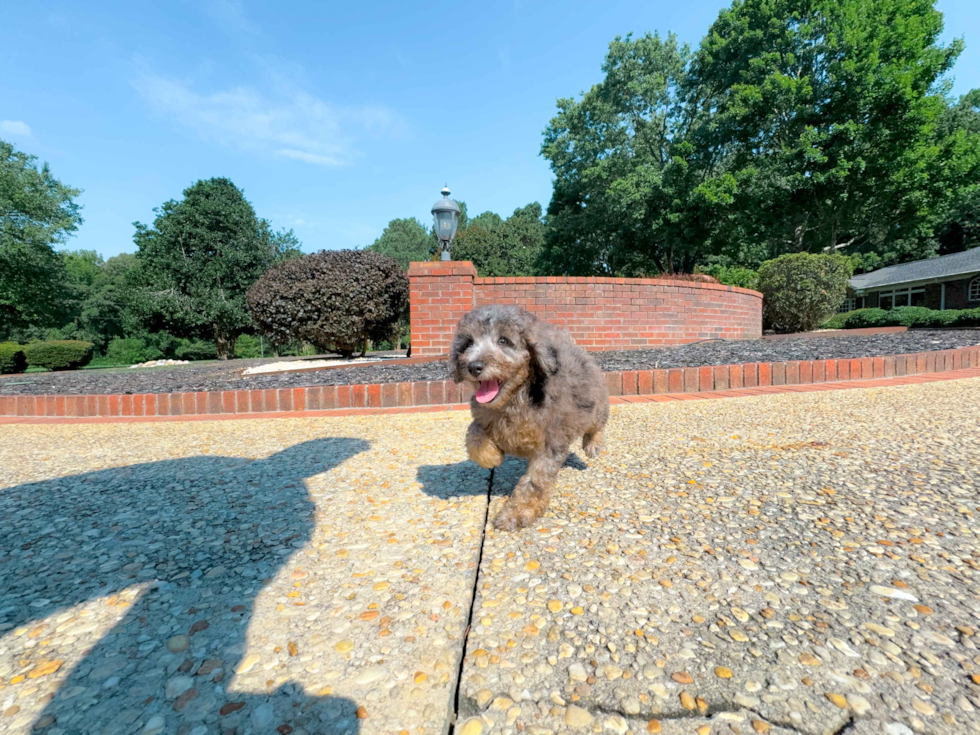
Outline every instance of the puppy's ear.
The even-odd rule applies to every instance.
[[[558,350],[554,340],[553,329],[547,324],[534,318],[521,333],[529,350],[533,372],[545,378],[556,375],[560,369]]]
[[[448,362],[453,381],[456,383],[460,383],[464,381],[464,367],[461,362],[460,357],[472,343],[472,339],[467,334],[463,333],[457,332],[451,344]]]

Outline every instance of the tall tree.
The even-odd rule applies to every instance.
[[[699,120],[690,137],[703,154],[725,162],[722,172],[710,172],[706,182],[735,179],[734,218],[749,244],[757,246],[756,259],[770,258],[784,252],[833,250],[877,254],[883,264],[930,255],[934,249],[933,231],[952,182],[962,165],[958,149],[937,141],[937,126],[945,109],[942,81],[962,49],[960,40],[941,46],[942,16],[930,0],[738,0],[714,22],[693,60],[686,84],[685,104]]]
[[[112,257],[105,261],[94,251],[63,251],[72,299],[72,307],[69,321],[57,330],[63,338],[91,340],[104,352],[110,340],[140,330],[140,324],[134,319],[130,309],[133,276],[135,275],[136,257],[128,252]]]
[[[65,242],[82,222],[75,199],[81,191],[62,184],[52,175],[46,163],[39,168],[36,157],[15,150],[11,144],[0,140],[0,339],[9,336],[16,330],[32,327],[56,326],[63,317],[66,306],[65,288],[67,277],[64,261],[53,247]]]
[[[558,99],[559,112],[546,129],[542,155],[549,160],[555,176],[553,197],[547,214],[549,229],[541,269],[571,275],[637,275],[693,269],[704,253],[713,249],[720,230],[725,237],[732,235],[714,210],[730,205],[735,183],[723,177],[706,184],[707,173],[723,174],[722,162],[704,155],[687,140],[698,121],[684,97],[691,54],[688,46],[679,44],[672,33],[666,39],[648,34],[638,39],[617,37],[611,44],[603,65],[604,80],[587,91],[580,100]]]
[[[485,212],[469,220],[466,228],[461,230],[452,244],[452,255],[455,260],[472,260],[480,276],[529,276],[537,274],[537,266],[543,249],[546,227],[542,219],[541,205],[535,202],[517,209],[506,221],[493,212]]]
[[[974,89],[949,105],[940,122],[940,139],[948,146],[959,150],[957,159],[965,165],[959,167],[964,173],[956,180],[959,186],[955,187],[948,200],[945,215],[938,229],[939,254],[953,253],[980,246],[980,89]]]
[[[963,47],[960,41],[941,46],[942,16],[930,0],[737,0],[718,17],[694,55],[671,36],[615,39],[602,66],[605,77],[579,100],[559,99],[559,111],[547,129],[542,150],[556,176],[548,216],[549,230],[543,261],[551,273],[632,275],[692,268],[706,262],[757,267],[760,262],[789,251],[839,251],[859,257],[865,267],[931,255],[937,248],[936,229],[958,201],[960,210],[971,211],[977,176],[975,143],[963,129],[951,134],[944,121],[969,117],[961,102],[957,114],[948,114],[945,77]]]
[[[397,262],[402,269],[407,271],[410,261],[427,261],[431,256],[432,243],[428,229],[415,218],[392,219],[381,235],[372,244],[367,246],[366,250],[376,252],[390,257]]]
[[[184,191],[182,201],[170,200],[159,207],[152,227],[137,222],[135,237],[144,311],[173,333],[184,336],[205,336],[213,339],[220,359],[229,357],[236,337],[252,324],[245,300],[245,293],[269,267],[296,251],[297,239],[289,232],[275,234],[264,220],[259,219],[242,192],[227,178],[200,180]]]

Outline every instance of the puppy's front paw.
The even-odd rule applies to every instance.
[[[498,530],[514,532],[524,528],[532,524],[538,515],[533,508],[526,506],[522,506],[512,503],[507,503],[496,516],[494,520],[494,525]]]
[[[602,452],[603,448],[601,444],[592,443],[587,445],[583,447],[583,451],[587,458],[592,459],[599,457]]]
[[[604,445],[604,437],[602,432],[586,434],[583,438],[583,451],[587,458],[593,459],[597,457],[602,453]]]
[[[504,458],[504,454],[496,445],[489,441],[485,441],[478,443],[469,443],[467,447],[469,458],[480,466],[487,469],[492,469],[501,465]]]

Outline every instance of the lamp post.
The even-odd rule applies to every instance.
[[[460,209],[457,203],[449,197],[450,191],[447,186],[440,191],[443,197],[434,204],[431,211],[434,216],[434,232],[442,244],[441,261],[451,261],[449,246],[456,233],[460,213]]]

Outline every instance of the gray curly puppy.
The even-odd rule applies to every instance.
[[[603,450],[603,431],[609,415],[608,393],[603,374],[589,354],[574,344],[569,335],[516,306],[492,306],[474,310],[460,320],[450,351],[449,363],[455,383],[470,383],[476,391],[471,401],[472,422],[465,437],[469,458],[485,468],[499,467],[505,454],[528,458],[528,468],[494,521],[496,528],[512,531],[529,526],[548,506],[551,489],[574,441],[581,437],[584,454],[593,459]]]

